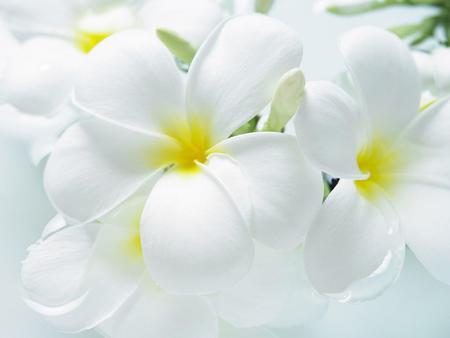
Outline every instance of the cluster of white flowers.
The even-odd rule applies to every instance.
[[[138,1],[102,0],[47,0],[38,2],[1,0],[0,55],[0,121],[3,131],[30,141],[32,159],[37,163],[45,158],[44,186],[57,215],[45,228],[41,238],[31,247],[21,269],[25,303],[60,330],[73,333],[95,328],[106,337],[217,338],[275,338],[272,329],[298,326],[324,314],[330,297],[351,303],[376,297],[394,282],[400,274],[407,245],[433,276],[450,285],[450,217],[445,208],[450,202],[450,112],[448,76],[432,60],[450,58],[443,50],[430,55],[412,54],[397,36],[376,27],[357,28],[343,36],[340,45],[348,70],[333,82],[306,82],[300,68],[303,51],[298,34],[283,23],[266,15],[273,1],[157,0]],[[324,174],[340,180],[324,202]],[[296,135],[282,131],[292,116]],[[264,126],[257,122],[262,114],[269,115]],[[433,97],[421,105],[422,92]]]

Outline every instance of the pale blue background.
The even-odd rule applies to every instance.
[[[37,170],[29,163],[24,145],[7,139],[0,135],[0,211],[1,228],[0,243],[0,338],[62,338],[67,336],[56,332],[22,304],[20,300],[19,279],[20,261],[24,258],[27,246],[37,239],[44,225],[53,215],[40,183],[41,169]],[[450,338],[450,288],[432,279],[409,253],[406,266],[398,283],[380,298],[374,301],[357,305],[332,304],[328,313],[323,319],[306,327],[282,334],[286,338]],[[342,62],[336,46],[336,40],[339,35],[354,26],[365,24],[380,24],[387,26],[420,18],[424,12],[405,10],[387,11],[355,18],[339,18],[324,14],[313,15],[312,0],[278,0],[273,14],[286,22],[300,32],[303,38],[305,49],[303,68],[308,79],[328,79],[342,67]],[[83,333],[73,337],[97,337],[96,333]]]

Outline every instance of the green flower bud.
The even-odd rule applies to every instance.
[[[300,69],[296,68],[289,71],[279,80],[272,102],[270,115],[264,127],[264,131],[274,131],[278,132],[282,130],[298,109],[304,92],[305,80],[303,73]]]

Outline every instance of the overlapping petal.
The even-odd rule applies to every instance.
[[[283,310],[269,323],[269,327],[280,328],[297,327],[305,324],[311,321],[319,319],[323,316],[328,308],[328,298],[318,293],[311,284],[307,276],[304,265],[303,247],[290,253],[291,267],[294,271],[294,287],[291,291],[288,301],[284,306]]]
[[[208,169],[204,167],[198,172],[186,173],[175,171],[167,172],[157,183],[151,193],[141,221],[141,231],[144,255],[153,279],[165,289],[172,292],[188,294],[192,293],[203,294],[215,292],[235,283],[247,273],[253,258],[253,243],[245,220],[230,194],[222,184]]]
[[[390,173],[392,177],[403,183],[410,181],[446,187],[450,187],[450,172],[448,169],[450,166],[450,135],[447,130],[450,126],[450,105],[449,100],[445,99],[431,105],[428,109],[420,113],[416,118],[400,136],[395,145],[400,151],[404,158],[405,165]]]
[[[0,84],[3,99],[25,113],[40,115],[49,115],[54,114],[56,109],[65,103],[69,99],[73,84],[83,58],[81,53],[76,50],[71,44],[60,39],[39,37],[29,40],[16,50],[14,57],[11,57],[4,71]]]
[[[184,106],[184,86],[182,77],[171,55],[152,32],[140,30],[131,30],[118,33],[106,39],[90,52],[82,70],[83,75],[76,84],[74,97],[77,104],[87,111],[99,117],[131,128],[150,132],[163,130],[169,123],[179,123],[185,119]]]
[[[234,159],[224,154],[216,153],[208,156],[207,169],[214,177],[219,180],[230,195],[241,212],[247,223],[247,225],[251,225],[253,221],[253,207],[249,184],[246,176]]]
[[[316,214],[321,204],[323,191],[322,181],[320,172],[311,166],[303,156],[296,140],[293,136],[276,133],[254,133],[233,137],[222,142],[214,148],[220,151],[230,155],[241,168],[247,178],[251,195],[254,215],[251,228],[256,239],[270,246],[284,249],[293,248],[302,242],[308,228]]]
[[[74,227],[60,232],[44,240],[39,242],[30,247],[28,257],[23,261],[21,274],[23,286],[26,293],[26,297],[32,301],[50,307],[55,307],[64,305],[83,295],[83,291],[80,284],[86,272],[88,262],[93,248],[94,240],[85,229],[84,227]]]
[[[139,289],[130,301],[109,320],[111,327],[111,338],[126,338],[130,337],[135,338],[157,337],[172,338],[212,338],[217,337],[218,326],[217,322],[217,318],[207,301],[197,296],[191,296],[171,295],[158,288],[149,278],[143,280]]]
[[[205,119],[211,124],[213,141],[216,142],[224,139],[264,108],[270,101],[274,93],[278,81],[286,72],[300,64],[302,55],[302,47],[296,32],[279,22],[261,15],[255,15],[236,17],[225,22],[212,33],[198,51],[191,65],[188,76],[187,91],[187,110],[191,120]]]
[[[325,294],[335,295],[346,300],[355,300],[372,298],[380,293],[396,279],[401,269],[404,252],[404,245],[399,233],[398,222],[390,210],[386,210],[382,203],[378,201],[378,206],[370,202],[358,193],[353,182],[341,180],[338,185],[328,197],[314,224],[308,233],[305,245],[305,267],[311,282],[318,291]],[[357,283],[362,280],[371,286],[362,291],[362,285]],[[389,278],[383,277],[386,272]],[[356,289],[352,290],[355,285]]]
[[[329,82],[309,82],[306,88],[305,94],[295,121],[296,133],[303,150],[310,160],[316,164],[323,171],[335,177],[346,178],[365,178],[365,174],[361,173],[357,163],[357,155],[362,143],[366,140],[367,131],[355,102],[345,91]]]
[[[48,194],[55,207],[64,215],[72,219],[85,222],[100,217],[122,202],[146,182],[164,163],[160,159],[164,157],[160,152],[177,146],[173,140],[162,135],[154,134],[150,135],[138,133],[97,120],[91,120],[77,124],[67,130],[56,145],[47,165],[44,175],[44,183]]]
[[[421,182],[407,181],[398,189],[397,194],[393,200],[402,220],[401,227],[407,244],[419,260],[432,275],[439,280],[450,285],[450,274],[447,268],[450,263],[450,247],[448,239],[450,234],[450,217],[448,213],[448,206],[450,202],[450,192],[447,186],[442,186],[425,184]]]
[[[400,39],[378,28],[368,26],[355,29],[344,35],[341,41],[340,48],[357,89],[361,101],[360,103],[374,134],[378,136],[382,135],[387,137],[395,135],[418,113],[420,101],[420,81],[416,66],[410,52]]]
[[[86,225],[65,229],[48,238],[37,251],[33,252],[23,270],[23,278],[26,291],[34,297],[36,291],[41,292],[44,296],[60,300],[63,292],[69,292],[66,297],[75,293],[80,296],[74,300],[64,299],[67,303],[63,304],[49,304],[35,297],[26,299],[27,303],[44,316],[46,320],[62,331],[69,332],[77,332],[95,327],[118,310],[122,305],[135,291],[143,274],[143,266],[139,260],[133,260],[123,254],[124,233],[129,232],[123,226],[110,224],[103,226],[98,233],[91,234],[99,226],[98,222]],[[32,279],[34,271],[46,272],[39,278]],[[25,283],[26,279],[32,282]]]
[[[229,323],[236,327],[253,327],[266,324],[274,319],[281,313],[288,301],[296,282],[294,264],[298,263],[290,259],[289,253],[281,252],[276,251],[261,244],[255,244],[255,258],[248,274],[236,284],[230,288],[213,297],[213,303],[218,314]]]
[[[448,129],[450,126],[450,102],[447,98],[431,105],[428,109],[424,111],[413,120],[408,127],[408,128],[401,136],[401,142],[405,142],[422,148],[426,148],[430,150],[444,150],[450,148],[450,133],[448,133]]]

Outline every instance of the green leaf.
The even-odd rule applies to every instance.
[[[273,6],[274,0],[256,0],[255,3],[255,11],[258,13],[267,14]]]
[[[273,131],[277,132],[282,131],[287,123],[297,111],[304,93],[305,79],[301,70],[297,68],[286,73],[279,81],[272,100],[270,115],[263,129],[265,131]]]
[[[421,29],[421,24],[405,24],[407,25],[403,25],[390,28],[390,31],[395,34],[399,37],[401,38],[405,38],[414,34],[417,34]]]
[[[196,50],[189,42],[185,40],[176,33],[172,31],[164,29],[157,29],[156,31],[158,37],[177,59],[186,64],[190,64],[195,56]]]
[[[364,3],[363,4],[345,5],[338,6],[338,5],[333,6],[333,5],[327,7],[326,10],[334,14],[343,15],[355,15],[373,11],[381,9],[392,6],[444,6],[445,0],[373,0],[372,2]]]
[[[420,44],[429,38],[433,37],[436,29],[440,23],[440,17],[438,16],[435,16],[424,19],[420,24],[420,32],[416,38],[409,43],[413,46],[415,46]]]
[[[355,15],[381,9],[395,4],[390,1],[374,1],[370,3],[341,6],[327,6],[326,9],[328,12],[339,15]]]
[[[406,4],[415,5],[444,5],[446,0],[404,0],[403,2]]]

